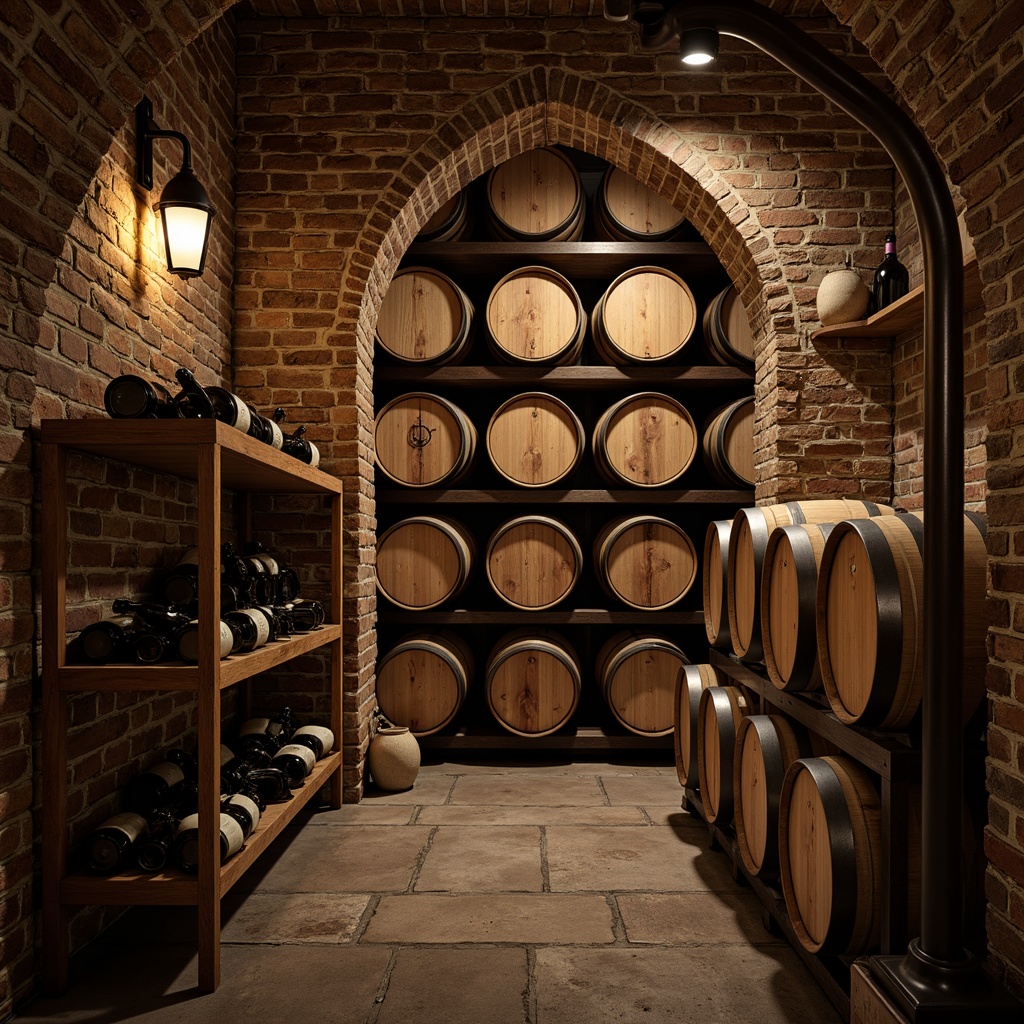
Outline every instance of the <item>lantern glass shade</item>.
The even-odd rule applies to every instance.
[[[189,167],[183,169],[167,183],[156,207],[161,217],[167,263],[169,271],[182,277],[198,276],[202,274],[207,254],[211,224],[215,210],[205,189]]]

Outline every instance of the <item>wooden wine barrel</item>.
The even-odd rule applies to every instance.
[[[842,722],[892,729],[908,726],[920,709],[923,681],[923,513],[914,513],[876,521],[838,523],[827,540],[822,556],[817,589],[817,640],[824,687],[833,711]],[[987,615],[985,606],[986,580],[985,528],[982,518],[970,512],[964,516],[964,653],[962,701],[965,722],[976,710],[985,693]]]
[[[730,634],[733,650],[742,659],[758,662],[763,658],[760,602],[762,566],[769,536],[775,527],[792,524],[837,522],[842,520],[894,515],[893,509],[871,502],[852,499],[827,499],[815,501],[800,501],[741,509],[734,519],[731,531],[727,575]]]
[[[493,168],[488,175],[486,184],[487,224],[493,237],[507,241],[577,241],[582,236],[585,217],[585,194],[578,171],[569,159],[558,149],[543,147],[528,151]]]
[[[716,669],[709,664],[691,664],[681,666],[677,675],[675,710],[674,746],[676,770],[680,783],[684,788],[697,789],[699,785],[698,744],[698,729],[700,698],[705,689],[723,685]]]
[[[697,573],[697,555],[691,540],[681,528],[668,520],[653,516],[640,515],[620,518],[606,524],[599,532],[594,543],[594,565],[599,582],[609,595],[634,608],[645,610],[657,610],[667,608],[679,601],[691,589]]]
[[[706,346],[714,359],[723,364],[739,366],[743,368],[752,368],[754,364],[754,337],[745,308],[735,288],[730,285],[715,297],[706,307],[702,322]]]
[[[674,728],[674,702],[677,679],[681,667],[689,663],[681,648],[666,638],[644,632],[625,631],[614,635],[600,648],[595,665],[596,678],[608,706],[619,723],[632,732],[642,736],[663,736],[672,733]]]
[[[393,604],[408,610],[425,610],[436,607],[459,594],[468,581],[475,556],[475,542],[469,531],[457,521],[437,516],[415,516],[400,521],[384,532],[377,541],[376,578],[378,589]]]
[[[426,736],[441,730],[453,720],[463,702],[474,675],[474,660],[471,651],[458,635],[445,631],[418,633],[406,636],[378,662],[376,677],[376,696],[378,705],[386,717],[395,724],[405,726],[416,736]]]
[[[752,713],[753,709],[747,694],[741,687],[719,686],[706,689],[701,693],[698,715],[698,728],[697,743],[700,790],[706,820],[724,826],[733,820],[735,802],[733,785],[734,775],[734,754],[739,725],[742,719]]]
[[[753,875],[766,879],[776,878],[779,872],[778,827],[780,799],[786,772],[794,760],[812,755],[810,739],[802,729],[784,716],[776,715],[750,715],[740,722],[736,737],[733,786],[735,802],[735,830],[738,848],[745,866]]]
[[[781,882],[789,917],[800,943],[811,952],[857,955],[877,949],[880,937],[881,799],[875,783],[863,767],[849,759],[840,757],[802,758],[792,763],[783,782],[779,817]]]
[[[818,570],[827,539],[834,524],[803,524],[777,527],[769,537],[764,556],[761,585],[761,637],[765,666],[774,685],[780,690],[792,692],[818,691],[823,687],[818,655],[816,625],[816,598]]]
[[[574,471],[582,460],[585,444],[585,431],[579,418],[565,402],[548,394],[532,392],[514,396],[502,404],[492,416],[486,432],[487,451],[492,463],[499,474],[517,486],[534,488],[548,486],[558,482]]]
[[[726,648],[730,646],[728,605],[727,600],[727,576],[729,537],[732,520],[719,520],[709,523],[705,538],[702,572],[702,590],[705,628],[709,643],[713,646]]]
[[[755,400],[751,397],[738,400],[716,411],[706,425],[702,437],[702,448],[706,465],[713,476],[726,487],[747,489],[755,485],[754,447]]]
[[[486,555],[487,577],[496,594],[503,600],[514,607],[525,610],[539,610],[552,607],[567,597],[577,582],[583,566],[583,555],[578,540],[569,528],[555,518],[529,515],[513,519],[500,526],[490,538]]]
[[[503,277],[492,290],[487,303],[486,318],[490,344],[495,356],[503,361],[536,365],[564,365],[578,361],[586,333],[587,319],[581,300],[570,282],[556,271],[537,266],[526,266],[513,271]]]
[[[594,227],[597,238],[610,241],[668,241],[678,236],[687,226],[686,218],[673,206],[630,174],[611,164],[603,175],[595,196],[594,209]]]
[[[472,303],[463,290],[449,277],[431,268],[411,267],[397,271],[382,302],[376,330],[376,341],[384,351],[402,362],[424,365],[454,362],[463,357],[472,341],[474,312]]]
[[[469,207],[466,190],[461,190],[445,202],[430,216],[417,235],[417,242],[457,241],[465,236],[470,226]]]
[[[578,705],[581,689],[580,664],[575,651],[564,637],[549,630],[519,630],[505,636],[492,650],[486,666],[486,687],[488,706],[501,726],[516,735],[534,737],[549,735],[567,724]]]
[[[696,426],[691,415],[681,403],[667,395],[651,392],[642,392],[625,397],[608,408],[600,417],[594,430],[593,445],[595,463],[602,474],[611,481],[639,487],[658,487],[667,485],[679,479],[692,464],[697,444]]]
[[[389,479],[406,487],[439,487],[453,483],[470,469],[476,448],[477,436],[474,425],[465,413],[450,401],[440,396],[426,393],[414,392],[401,395],[386,404],[376,417],[374,431],[376,464]]]
[[[689,287],[681,278],[667,270],[656,266],[642,266],[626,271],[614,280],[598,301],[591,313],[592,336],[598,353],[608,362],[620,365],[662,363],[678,356],[692,336],[697,321],[695,300]]]

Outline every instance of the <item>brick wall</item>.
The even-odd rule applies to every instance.
[[[227,22],[170,70],[178,51],[228,5],[228,0],[141,4],[125,19],[100,0],[10,0],[0,11],[8,31],[0,55],[3,149],[0,153],[0,361],[9,374],[0,413],[0,445],[9,464],[1,503],[3,579],[0,583],[0,725],[15,743],[28,740],[34,641],[31,584],[32,425],[44,416],[95,410],[115,363],[165,373],[180,358],[208,382],[224,378],[257,404],[299,406],[331,468],[347,478],[345,579],[350,644],[345,666],[347,747],[363,745],[374,658],[370,422],[373,324],[380,296],[418,225],[454,190],[508,156],[544,141],[576,146],[625,166],[687,210],[739,284],[759,329],[759,499],[828,492],[908,499],[919,493],[920,367],[915,338],[895,344],[810,343],[815,286],[847,253],[865,270],[877,263],[892,201],[888,163],[859,129],[768,60],[727,39],[715,74],[679,76],[674,56],[639,54],[631,33],[601,21],[596,5],[579,0],[556,12],[539,0],[508,9],[468,0],[463,16],[426,19],[362,2],[359,17],[299,17],[313,9],[330,15],[330,0],[257,0],[238,28],[238,123],[234,125]],[[991,0],[888,5],[780,0],[772,6],[813,16],[802,22],[835,52],[872,71],[851,35],[865,44],[929,135],[960,191],[985,284],[983,319],[972,325],[969,343],[969,500],[983,500],[981,445],[986,444],[993,608],[990,745],[989,930],[995,957],[1011,984],[1024,991],[1024,876],[1021,563],[1024,556],[1019,466],[1022,179],[1021,102],[1012,83],[1022,61],[1019,11]],[[211,272],[187,286],[161,275],[143,212],[141,249],[132,252],[136,230],[110,226],[139,214],[125,176],[125,137],[117,134],[145,85],[157,103],[157,118],[191,134],[201,177],[230,165],[231,134],[237,126],[236,293],[230,298],[231,242],[224,236]],[[11,881],[0,925],[0,1013],[31,982],[28,824],[33,766],[23,745],[0,763],[0,864]],[[178,721],[181,707],[78,709],[84,730],[91,716],[148,715],[142,730]],[[188,100],[189,83],[211,88],[217,113]],[[82,820],[101,811],[104,794],[82,792]],[[361,791],[361,767],[351,759],[345,785],[350,798]],[[314,663],[277,692],[300,693]],[[919,274],[912,234],[901,229],[908,260]],[[85,938],[98,922],[86,916],[76,937]],[[231,195],[214,197],[229,217]],[[167,500],[155,482],[146,499]]]

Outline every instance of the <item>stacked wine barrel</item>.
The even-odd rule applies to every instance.
[[[384,715],[421,737],[498,727],[500,736],[539,738],[594,722],[619,735],[663,741],[675,731],[675,680],[699,636],[678,627],[687,619],[699,628],[699,540],[708,518],[698,505],[663,498],[693,489],[726,495],[715,506],[736,507],[735,493],[753,487],[753,403],[744,377],[700,391],[661,382],[702,361],[752,369],[752,335],[737,301],[713,320],[728,343],[710,341],[701,315],[712,302],[722,307],[724,276],[705,268],[695,274],[657,262],[657,243],[694,235],[681,213],[617,168],[605,169],[592,199],[573,159],[561,150],[541,148],[504,163],[439,208],[426,222],[420,241],[446,243],[485,238],[517,246],[516,261],[448,262],[434,244],[397,271],[382,302],[377,328],[374,443],[378,487],[376,572],[379,609],[377,699]],[[566,242],[584,251],[588,239],[656,243],[626,271],[533,257]],[[492,369],[501,384],[484,388],[450,386],[462,370]],[[622,377],[611,387],[584,390],[588,367],[614,368]],[[615,498],[594,503],[578,496],[590,491]]]
[[[712,521],[705,537],[703,576],[706,633],[711,646],[726,649],[794,700],[819,709],[824,700],[841,724],[912,733],[900,741],[910,744],[919,724],[922,688],[923,534],[927,513],[904,513],[860,499],[828,499],[741,509],[731,521]],[[854,956],[877,950],[881,937],[880,878],[884,870],[881,780],[859,762],[782,714],[757,714],[750,693],[711,665],[691,665],[679,674],[676,701],[676,762],[681,784],[700,793],[704,816],[716,826],[733,829],[738,852],[748,873],[780,884],[796,938],[810,952]],[[984,692],[986,531],[982,518],[967,512],[963,517],[965,608],[961,701],[964,724],[977,721]],[[894,893],[913,936],[920,914],[918,879],[920,848],[917,795],[910,793],[906,841],[898,844],[911,885]],[[966,871],[974,858],[969,837],[964,852]]]

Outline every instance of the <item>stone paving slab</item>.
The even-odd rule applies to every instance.
[[[755,1024],[840,1024],[841,1019],[792,950],[787,947],[746,948],[726,946],[675,948],[550,948],[537,950],[535,971],[538,997],[536,1024]]]
[[[419,777],[436,774],[475,775],[495,775],[504,774],[517,776],[589,777],[607,775],[631,776],[646,775],[653,777],[668,774],[676,776],[671,750],[667,750],[664,757],[638,763],[634,756],[617,761],[605,759],[573,762],[557,757],[542,759],[534,756],[526,763],[519,754],[505,759],[495,756],[475,758],[453,754],[455,758],[446,760],[433,753],[424,751]]]
[[[257,889],[266,892],[398,892],[407,890],[431,829],[417,826],[367,826],[357,829],[320,827],[280,835],[271,847],[239,881],[232,891],[248,892]]]
[[[332,1024],[365,1024],[389,961],[389,950],[380,947],[338,946],[222,946],[221,984],[215,993],[199,994],[197,987],[197,956],[168,947],[168,955],[154,956],[151,948],[141,944],[134,949],[120,950],[117,963],[111,963],[109,951],[99,947],[92,957],[75,958],[71,988],[59,999],[36,999],[15,1019],[21,1024],[90,1024],[130,1020],[134,1024],[233,1024],[237,1022],[326,1021]]]
[[[602,895],[563,895],[545,893],[510,895],[408,895],[383,897],[360,942],[365,943],[513,943],[524,944],[609,943],[614,941],[611,907]]]
[[[384,791],[370,783],[365,790],[363,798],[359,806],[378,807],[389,805],[413,805],[442,804],[446,802],[456,777],[450,769],[443,774],[420,773],[411,789],[396,792]]]
[[[708,851],[706,830],[659,828],[608,828],[596,826],[552,826],[547,829],[547,851],[551,888],[553,892],[684,891],[736,891],[739,887],[730,874],[730,862],[722,855]]]
[[[674,773],[670,775],[640,776],[627,776],[601,775],[601,782],[612,806],[629,805],[660,805],[680,807],[683,795],[683,790]]]
[[[645,825],[647,821],[639,808],[594,806],[572,807],[557,806],[547,807],[498,807],[483,805],[471,805],[459,806],[422,807],[415,822],[422,825],[488,825],[499,826],[573,824],[588,824],[612,826],[623,825]]]
[[[726,943],[746,945],[785,944],[785,939],[774,936],[765,929],[762,923],[763,908],[759,900],[751,891],[732,893],[655,893],[620,894],[616,898],[629,942],[671,945]]]
[[[370,900],[370,896],[329,893],[268,893],[254,892],[247,894],[229,893],[222,905],[226,917],[221,932],[222,942],[239,943],[345,943],[350,941]]]
[[[376,1024],[523,1024],[525,1000],[528,983],[526,950],[513,948],[401,949]]]
[[[535,827],[443,826],[434,834],[430,848],[414,886],[415,892],[541,892],[543,887],[540,846],[540,829]]]
[[[607,806],[608,802],[595,777],[565,777],[551,778],[540,776],[525,778],[513,775],[483,775],[461,777],[454,788],[450,805],[532,806]]]
[[[364,802],[357,804],[347,804],[338,809],[321,808],[317,810],[300,823],[300,827],[327,825],[355,826],[362,825],[405,825],[412,821],[417,805]]]

